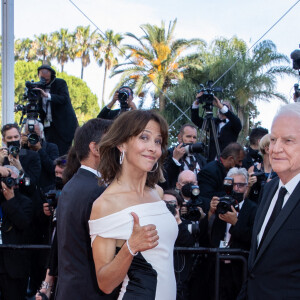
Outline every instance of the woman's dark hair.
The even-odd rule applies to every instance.
[[[184,201],[182,197],[179,193],[174,190],[169,189],[171,190],[165,190],[164,192],[165,196],[167,193],[167,195],[171,195],[175,197],[177,201],[179,207],[181,207],[182,206]]]
[[[99,171],[101,175],[102,182],[109,183],[115,178],[119,177],[121,170],[121,166],[119,162],[120,150],[116,147],[126,142],[131,138],[140,134],[151,120],[157,122],[160,128],[162,139],[161,150],[162,148],[162,155],[158,161],[158,168],[153,172],[148,172],[146,183],[146,186],[153,188],[161,177],[163,162],[167,151],[168,135],[168,125],[164,118],[159,114],[153,111],[147,110],[132,110],[121,114],[114,122],[107,133],[102,139],[99,146],[100,158]]]

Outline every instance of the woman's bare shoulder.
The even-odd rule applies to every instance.
[[[155,191],[156,190],[161,200],[162,198],[163,200],[164,193],[163,189],[158,185],[156,183],[155,187]]]

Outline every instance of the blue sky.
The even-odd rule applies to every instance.
[[[223,36],[229,38],[235,35],[245,40],[250,46],[297,1],[293,0],[263,0],[242,1],[232,0],[223,1],[219,0],[202,1],[188,0],[184,1],[174,0],[154,0],[150,1],[140,0],[74,0],[74,3],[82,9],[97,25],[102,31],[112,29],[116,32],[131,32],[140,37],[143,33],[139,26],[146,23],[159,25],[162,19],[167,23],[177,17],[176,38],[201,38],[208,42],[217,37]],[[34,34],[49,33],[62,28],[68,28],[72,31],[79,25],[91,25],[91,30],[95,29],[83,15],[73,6],[69,0],[54,0],[50,1],[42,0],[15,0],[15,38],[33,37]],[[264,38],[272,40],[277,45],[277,50],[289,56],[292,51],[300,44],[298,23],[300,10],[300,3]],[[85,69],[84,79],[92,90],[100,98],[102,87],[103,71],[93,63]],[[259,104],[260,115],[258,119],[262,120],[264,126],[270,128],[272,117],[280,104],[274,100],[269,104]],[[278,79],[277,90],[290,98],[293,86],[298,80],[294,78]],[[65,68],[66,72],[73,75],[80,76],[80,62],[75,63],[68,63]],[[106,98],[114,85],[114,81],[109,79]]]

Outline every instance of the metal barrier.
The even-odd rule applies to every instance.
[[[244,250],[239,249],[223,248],[209,248],[199,247],[195,248],[191,247],[175,247],[174,250],[176,253],[195,254],[205,254],[214,255],[216,264],[215,265],[215,295],[214,299],[219,300],[220,273],[220,261],[225,260],[240,260],[243,265],[243,281],[245,281],[247,276],[247,259],[249,252]],[[12,250],[17,250],[21,249],[26,250],[50,250],[51,246],[49,245],[26,245],[4,244],[0,244],[0,251],[9,249]]]

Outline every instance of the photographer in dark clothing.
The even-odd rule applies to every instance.
[[[167,181],[167,185],[169,189],[174,189],[180,172],[184,170],[190,170],[197,175],[202,168],[206,165],[206,161],[204,157],[200,153],[194,152],[190,153],[189,148],[197,143],[197,130],[195,126],[190,124],[184,124],[180,129],[178,136],[178,146],[174,147],[168,149],[168,155],[164,164],[165,170],[165,176]]]
[[[166,203],[169,209],[174,216],[178,225],[178,234],[177,238],[175,242],[175,247],[190,247],[194,246],[195,242],[195,238],[189,231],[188,226],[188,222],[181,219],[180,214],[180,208],[183,202],[182,198],[176,191],[172,190],[165,190],[164,193],[163,199]],[[174,267],[177,286],[177,300],[183,300],[188,299],[189,291],[188,286],[188,282],[192,265],[192,256],[188,254],[181,254],[174,252]]]
[[[48,65],[43,65],[38,68],[38,75],[41,81],[43,79],[46,83],[48,88],[44,90],[36,87],[35,90],[39,90],[41,94],[41,98],[39,101],[39,111],[42,122],[44,126],[46,141],[57,145],[59,150],[59,155],[63,155],[67,153],[72,143],[75,131],[78,125],[77,119],[73,108],[71,102],[67,85],[64,79],[56,78],[56,72]]]
[[[235,205],[223,207],[219,207],[220,197],[213,197],[210,204],[210,209],[206,217],[202,220],[200,225],[203,233],[202,241],[206,240],[204,246],[218,248],[236,248],[246,250],[250,249],[253,226],[257,207],[255,203],[246,198],[248,179],[248,174],[246,168],[231,168],[225,177],[233,178],[233,191],[231,196]],[[233,261],[227,260],[221,262],[220,295],[220,299],[225,300],[229,300],[236,299],[242,286],[242,264],[238,261]],[[208,270],[208,277],[210,283],[214,283],[214,262],[211,261]],[[210,284],[210,296],[213,297],[214,285]]]
[[[32,209],[32,203],[29,198],[20,193],[17,182],[12,182],[19,177],[19,172],[16,167],[9,166],[8,168],[0,166],[0,173],[2,178],[0,200],[0,217],[1,237],[0,242],[3,244],[25,244],[29,243],[29,233],[31,229]],[[28,251],[12,249],[14,250],[2,250],[0,256],[0,292],[2,300],[22,300],[25,298],[30,264]]]
[[[103,108],[98,115],[97,118],[107,119],[112,120],[116,118],[122,111],[133,110],[137,110],[136,106],[133,101],[133,91],[130,87],[126,86],[122,86],[115,92],[113,97],[111,101],[105,106]],[[117,101],[120,103],[121,109],[111,110],[114,105]]]
[[[249,137],[250,146],[248,147],[246,151],[246,155],[243,161],[242,167],[246,168],[247,170],[256,163],[261,163],[262,161],[262,157],[259,153],[259,143],[262,137],[268,134],[268,130],[264,128],[260,127],[259,127],[252,129],[250,134]]]
[[[227,172],[231,168],[236,166],[241,167],[244,156],[244,149],[240,144],[236,143],[231,143],[222,150],[219,160],[213,161],[209,163],[202,169],[198,175],[198,180],[200,189],[200,193],[203,197],[211,199],[214,196],[223,196],[225,193],[223,189],[223,182]]]
[[[215,123],[217,137],[221,152],[227,145],[233,142],[236,142],[239,134],[242,128],[241,120],[232,112],[232,108],[230,103],[226,101],[221,102],[218,98],[214,96],[213,105],[219,109],[218,118],[213,118],[213,122]],[[203,96],[203,92],[201,92],[196,95],[196,99],[193,103],[191,110],[191,119],[193,123],[201,129],[204,119],[199,116],[199,98]],[[212,135],[212,131],[210,129],[211,135],[209,139],[209,144],[208,161],[211,161],[215,159],[217,155],[217,153],[214,139]]]
[[[38,153],[40,158],[41,164],[41,175],[39,179],[39,187],[45,192],[52,188],[55,183],[55,174],[54,167],[55,169],[54,160],[59,157],[59,153],[57,145],[53,143],[46,142],[44,136],[44,132],[42,124],[36,120],[27,120],[25,127],[25,134],[21,134],[21,140],[22,148],[29,149]],[[28,130],[30,126],[32,129]]]

